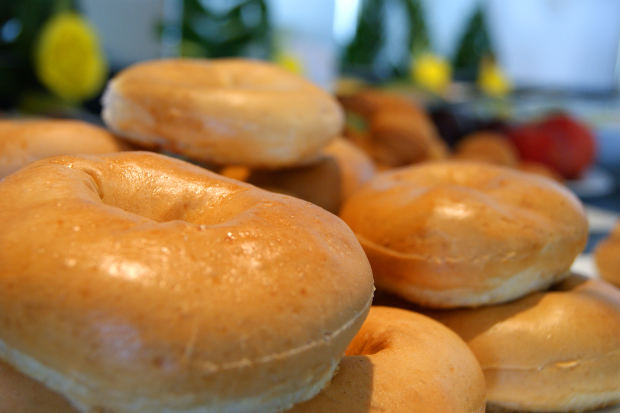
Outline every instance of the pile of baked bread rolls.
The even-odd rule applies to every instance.
[[[402,298],[384,297],[377,302],[421,311],[444,323],[461,336],[475,353],[485,374],[490,410],[535,411],[583,411],[617,403],[620,395],[620,291],[605,282],[569,274],[571,263],[586,244],[587,224],[581,205],[573,195],[555,181],[501,167],[467,162],[437,162],[383,173],[351,197],[340,214],[357,235],[371,263],[377,287]]]
[[[216,60],[163,60],[137,64],[111,80],[104,96],[103,118],[110,131],[62,121],[7,121],[0,134],[0,169],[5,175],[0,182],[0,412],[46,413],[223,412],[484,412],[485,408],[534,411],[578,411],[620,402],[620,291],[602,281],[569,274],[570,264],[586,243],[587,225],[581,205],[569,191],[551,180],[500,166],[462,160],[442,161],[445,148],[422,113],[411,104],[392,103],[393,112],[376,115],[383,105],[372,100],[359,110],[372,113],[378,135],[393,128],[397,111],[416,121],[405,126],[419,132],[427,150],[388,141],[366,142],[360,148],[341,138],[344,111],[333,97],[299,77],[266,63],[236,59]],[[430,159],[435,161],[395,169],[391,167]],[[132,145],[148,150],[126,151]]]
[[[340,95],[339,99],[345,109],[349,120],[346,125],[344,134],[353,142],[367,153],[381,170],[410,165],[417,163],[450,158],[464,160],[470,160],[504,166],[542,175],[560,181],[564,180],[561,175],[543,163],[522,160],[515,144],[504,134],[496,131],[482,130],[472,132],[463,137],[454,148],[449,148],[443,141],[426,111],[404,96],[395,92],[372,89],[363,89]]]

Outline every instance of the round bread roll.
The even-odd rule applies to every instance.
[[[460,141],[455,150],[455,156],[460,159],[477,161],[512,167],[516,167],[519,162],[519,155],[517,149],[511,141],[501,134],[493,132],[483,131],[479,131],[466,136]]]
[[[424,316],[408,311],[384,307],[371,307],[368,317],[346,351],[347,355],[340,363],[338,371],[326,388],[311,400],[294,406],[288,413],[316,413],[323,412],[338,413],[361,412],[462,412],[467,413],[484,412],[486,391],[483,373],[472,352],[457,335],[442,325]],[[5,364],[0,362],[0,412],[38,413],[76,413],[65,400],[39,383],[16,372]]]
[[[418,107],[412,100],[398,94],[369,89],[347,96],[341,96],[340,100],[347,111],[354,113],[363,117],[368,125],[368,133],[360,133],[350,128],[347,133],[352,141],[366,152],[378,165],[380,169],[387,169],[419,162],[446,158],[447,148],[437,133],[431,120],[422,108]]]
[[[277,170],[259,169],[253,169],[238,166],[226,167],[218,172],[223,175],[235,179],[250,183],[263,189],[300,198],[319,206],[337,215],[341,204],[341,195],[342,191],[340,177],[340,169],[336,160],[331,157],[323,156],[311,164],[304,166]]]
[[[430,163],[379,174],[344,204],[341,215],[356,234],[367,254],[372,266],[377,286],[421,305],[435,307],[477,306],[511,300],[532,291],[546,288],[555,281],[566,276],[573,260],[585,246],[588,230],[584,211],[577,198],[559,184],[533,175],[487,164],[451,161]]]
[[[573,275],[547,292],[538,292],[508,304],[469,310],[437,311],[431,315],[458,333],[469,345],[478,359],[485,374],[491,411],[501,410],[573,412],[590,410],[620,402],[620,291],[602,281]]]
[[[77,410],[85,412],[95,409],[118,412],[194,412],[208,410],[227,412],[279,411],[314,396],[329,381],[346,348],[364,320],[372,298],[373,286],[371,270],[361,247],[348,227],[337,217],[306,202],[266,191],[223,177],[187,163],[151,153],[130,152],[109,155],[52,158],[39,161],[2,180],[0,187],[0,359],[66,397]]]
[[[403,112],[410,112],[416,115],[422,111],[412,100],[405,97],[394,92],[389,92],[373,89],[365,89],[352,94],[344,95],[339,96],[339,101],[346,110],[361,116],[365,118],[369,118],[377,112],[381,110]]]
[[[359,148],[344,138],[338,138],[325,148],[323,152],[326,155],[332,157],[336,160],[340,170],[341,198],[343,201],[347,199],[375,175],[375,167],[371,159]]]
[[[225,176],[250,183],[264,189],[297,197],[313,203],[337,215],[343,201],[358,189],[374,175],[374,165],[368,156],[354,145],[342,138],[338,138],[324,149],[321,156],[313,163],[299,167],[276,170],[252,169],[246,167],[234,166],[224,167],[219,173]]]
[[[36,160],[56,155],[89,154],[101,154],[121,151],[125,149],[124,145],[119,142],[115,136],[103,129],[84,122],[72,120],[6,120],[0,120],[0,178],[10,174]]]
[[[296,75],[269,63],[238,59],[204,60],[177,59],[152,61],[135,65],[123,71],[108,84],[103,100],[103,119],[110,128],[119,134],[139,144],[153,146],[197,160],[217,163],[272,168],[296,165],[314,156],[342,130],[344,120],[343,114],[337,102],[329,94]]]
[[[370,145],[371,155],[376,162],[384,167],[391,168],[432,160],[443,159],[447,154],[447,148],[437,133],[432,122],[422,110],[414,111],[399,111],[387,109],[377,111],[370,119],[369,123],[371,140]]]
[[[609,237],[603,241],[596,247],[594,255],[597,268],[601,277],[607,281],[619,287],[620,287],[620,222],[619,222]]]
[[[329,385],[316,397],[293,408],[289,413],[313,413],[322,412],[339,413],[362,412],[411,412],[422,413],[453,412],[472,413],[485,411],[486,393],[484,377],[479,365],[472,353],[458,336],[440,324],[422,315],[401,309],[373,306],[364,324],[349,346],[336,374]]]

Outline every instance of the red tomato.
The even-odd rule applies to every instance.
[[[564,114],[558,114],[549,117],[540,122],[518,126],[510,131],[509,135],[518,150],[523,160],[543,163],[555,170],[567,179],[574,179],[579,177],[594,161],[596,150],[595,138],[587,126]]]

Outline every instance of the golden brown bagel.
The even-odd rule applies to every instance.
[[[103,100],[103,119],[112,130],[137,143],[154,145],[199,161],[270,168],[296,165],[314,156],[342,130],[343,114],[337,102],[327,93],[298,76],[266,62],[237,59],[203,60],[178,59],[152,61],[135,65],[123,71],[108,84]]]
[[[608,238],[603,241],[596,247],[594,255],[597,268],[601,277],[607,281],[619,287],[620,287],[620,221]]]
[[[484,162],[511,167],[516,167],[519,162],[519,154],[514,144],[504,136],[498,133],[485,131],[479,131],[466,136],[460,141],[455,150],[455,156],[460,159]]]
[[[486,392],[483,374],[474,356],[461,339],[442,325],[420,314],[395,308],[373,306],[364,324],[347,349],[346,356],[341,362],[337,373],[328,386],[314,398],[293,408],[290,413],[408,412],[425,413],[449,412],[470,413],[485,411]]]
[[[340,172],[340,176],[342,200],[348,199],[348,198],[375,175],[375,168],[371,159],[360,149],[347,140],[339,137],[324,149],[323,153],[333,158],[337,161]]]
[[[332,214],[303,201],[257,189],[181,161],[150,153],[131,152],[100,156],[60,157],[39,161],[0,181],[0,359],[65,396],[81,413],[97,408],[118,412],[195,412],[207,408],[216,411],[278,411],[314,396],[331,377],[348,344],[366,317],[373,290],[371,271],[360,245],[345,224]]]
[[[416,115],[423,111],[412,100],[394,92],[388,92],[375,89],[365,89],[354,93],[346,95],[339,96],[339,100],[345,110],[361,116],[365,118],[369,118],[377,112],[381,110],[385,110],[403,112],[409,112]]]
[[[311,164],[293,168],[287,168],[278,170],[258,169],[252,169],[245,167],[226,167],[218,172],[222,175],[250,183],[263,189],[300,198],[319,206],[337,215],[341,204],[342,191],[340,177],[340,169],[336,160],[332,157],[322,156]]]
[[[553,411],[572,412],[589,410],[620,402],[620,291],[602,281],[576,276],[572,276],[546,292],[537,292],[510,303],[470,310],[436,311],[431,315],[458,333],[469,345],[480,362],[487,382],[489,403],[502,408],[523,411]]]
[[[349,346],[336,374],[326,388],[311,400],[295,406],[288,413],[311,413],[328,412],[332,413],[369,412],[480,412],[484,411],[486,390],[482,371],[474,356],[464,342],[454,333],[440,324],[424,316],[408,311],[384,307],[371,307],[369,315],[361,329]],[[0,361],[0,412],[41,413],[75,413],[66,401],[37,382],[22,375]]]
[[[374,113],[369,121],[371,140],[370,144],[371,154],[376,163],[385,167],[392,168],[432,160],[442,159],[446,157],[447,149],[445,145],[438,136],[434,126],[426,114],[422,111],[400,111],[385,109]]]
[[[115,136],[103,129],[84,122],[72,120],[6,120],[0,120],[0,178],[10,174],[24,166],[36,160],[56,155],[89,154],[99,154],[117,152],[126,149]]]
[[[581,204],[567,189],[547,179],[509,169],[486,164],[453,161],[429,163],[379,174],[345,203],[340,214],[357,235],[371,262],[377,286],[421,305],[439,307],[473,306],[502,302],[519,297],[531,291],[545,288],[565,275],[574,259],[585,246],[588,231],[586,219]]]
[[[341,96],[340,100],[346,110],[363,117],[368,125],[368,133],[361,133],[353,129],[348,129],[347,134],[354,143],[365,151],[376,162],[380,169],[387,169],[419,162],[446,158],[447,148],[438,135],[432,122],[424,110],[415,104],[412,100],[398,94],[369,89],[347,96]]]
[[[374,165],[364,152],[342,138],[338,138],[325,148],[319,158],[313,163],[299,167],[276,170],[252,169],[245,167],[234,166],[222,168],[219,173],[225,176],[250,183],[264,189],[297,197],[303,199],[334,213],[338,213],[343,200],[347,198],[374,175]]]

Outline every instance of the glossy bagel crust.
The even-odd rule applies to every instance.
[[[52,156],[80,154],[101,154],[121,151],[126,148],[116,137],[104,129],[84,122],[72,120],[6,120],[0,120],[0,178],[10,174],[33,161]]]
[[[561,185],[541,177],[487,164],[454,161],[429,163],[379,174],[345,203],[340,215],[357,235],[371,262],[377,286],[421,305],[437,307],[475,306],[507,301],[546,287],[565,276],[573,260],[585,246],[587,235],[587,223],[583,209],[576,197]]]
[[[103,119],[112,130],[138,144],[156,147],[197,160],[226,165],[239,165],[271,168],[296,165],[313,157],[341,131],[344,121],[343,113],[336,100],[327,93],[302,78],[267,62],[238,59],[203,60],[197,59],[170,59],[141,63],[124,70],[109,83],[103,99]]]
[[[448,412],[477,413],[484,412],[486,390],[483,373],[473,353],[455,333],[429,318],[413,312],[393,308],[372,306],[364,324],[349,346],[336,374],[326,388],[311,400],[294,406],[288,413],[408,412],[425,413]],[[0,361],[0,412],[41,413],[76,413],[65,400],[39,383],[15,371]]]
[[[481,364],[487,382],[489,402],[493,408],[521,411],[556,411],[569,412],[586,411],[620,402],[620,291],[604,281],[573,275],[546,292],[537,292],[507,304],[468,310],[435,311],[431,315],[458,333],[469,345]]]
[[[486,391],[483,373],[473,354],[456,334],[428,317],[410,311],[394,308],[373,306],[364,324],[349,346],[336,374],[329,385],[316,397],[293,408],[290,413],[406,412],[427,413],[443,412],[466,413],[485,412]]]
[[[202,412],[206,407],[214,411],[278,411],[315,395],[330,379],[347,345],[365,318],[373,293],[372,273],[361,247],[348,227],[336,217],[304,201],[272,193],[212,173],[187,163],[151,153],[128,152],[110,155],[51,158],[34,163],[0,182],[0,359],[63,395],[82,413],[96,408],[116,412]]]

